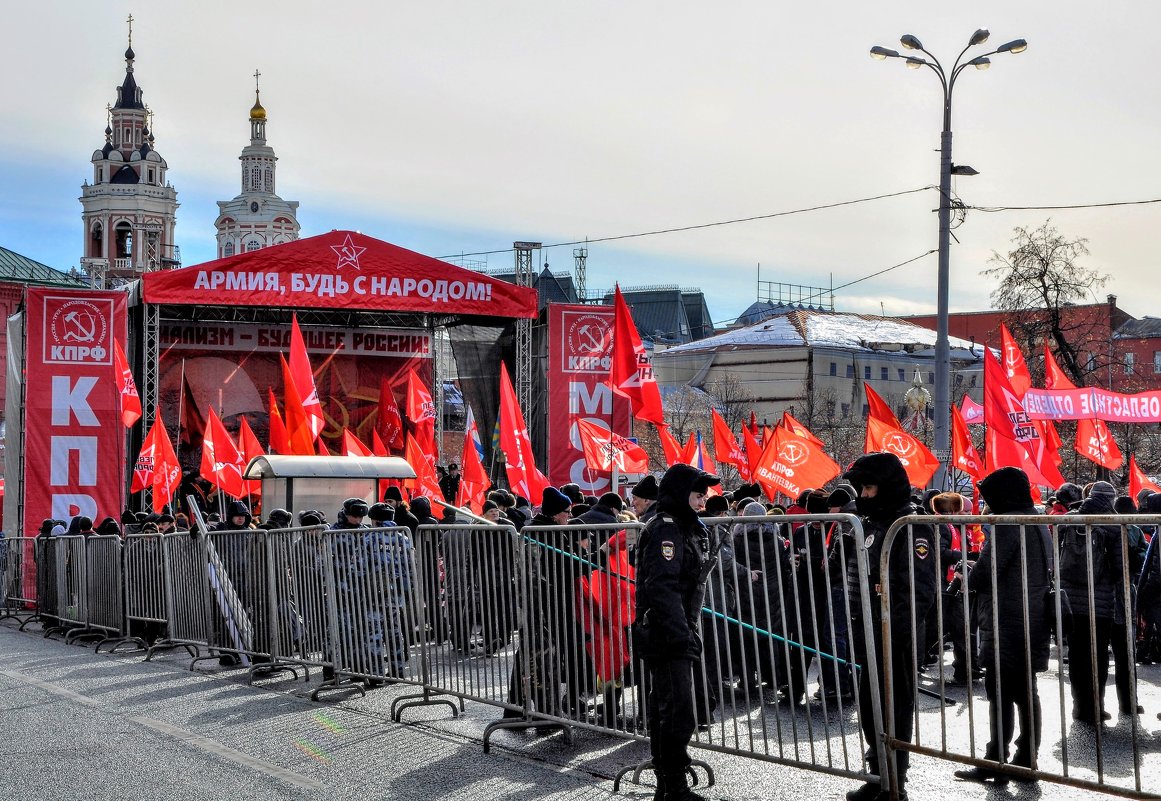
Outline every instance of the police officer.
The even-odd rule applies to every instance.
[[[709,487],[721,483],[718,477],[680,463],[667,470],[658,487],[658,511],[641,534],[637,546],[637,604],[634,631],[636,647],[645,662],[649,678],[648,712],[651,755],[659,786],[655,798],[664,801],[695,801],[702,798],[687,787],[686,772],[692,762],[687,747],[696,725],[692,670],[701,655],[702,645],[698,630],[707,577],[713,565],[709,533],[697,515],[704,507]]]
[[[884,656],[881,621],[881,590],[880,559],[888,530],[897,518],[920,513],[910,500],[910,482],[902,464],[893,453],[874,453],[861,456],[842,477],[856,489],[856,510],[863,522],[863,541],[847,548],[847,583],[851,601],[852,623],[851,638],[854,644],[857,664],[866,666],[868,658],[859,592],[860,580],[868,584],[871,597],[871,626],[874,637],[874,660],[877,667],[880,700],[884,691]],[[888,560],[891,626],[891,681],[894,737],[907,742],[912,738],[917,655],[914,631],[922,634],[937,593],[936,554],[938,539],[930,525],[914,525],[897,533]],[[859,697],[861,724],[867,744],[866,758],[869,771],[878,772],[879,735],[875,729],[869,670],[859,670]],[[891,795],[886,783],[871,782],[847,794],[848,801],[887,801]],[[907,801],[905,785],[909,760],[907,750],[895,751],[900,801]],[[856,548],[866,547],[866,577],[859,570]],[[881,719],[886,726],[885,711]]]

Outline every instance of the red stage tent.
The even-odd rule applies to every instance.
[[[151,304],[221,306],[253,306],[407,312],[534,319],[539,311],[536,289],[516,286],[353,231],[336,230],[328,233],[180,269],[146,273],[142,278],[144,301]]]

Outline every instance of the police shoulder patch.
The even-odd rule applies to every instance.
[[[864,548],[870,548],[873,543],[875,539],[874,534],[866,534],[864,541]]]
[[[667,560],[672,560],[675,554],[674,543],[671,541],[662,541],[661,546],[661,553],[663,558]]]
[[[930,547],[928,542],[926,539],[916,538],[914,544],[914,550],[915,554],[919,559],[923,560],[927,558],[930,552]]]

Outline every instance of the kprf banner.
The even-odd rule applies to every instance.
[[[24,522],[27,530],[46,518],[65,520],[80,514],[98,521],[105,516],[118,517],[123,507],[124,430],[121,424],[120,402],[112,341],[126,338],[126,297],[124,293],[43,288],[27,289],[26,360]]]
[[[610,476],[587,469],[576,421],[580,418],[624,436],[630,436],[630,412],[628,399],[614,395],[608,382],[611,367],[614,314],[613,307],[558,304],[549,304],[548,389],[548,463],[550,480],[557,486],[567,483],[577,483],[586,494],[600,494],[610,489]]]

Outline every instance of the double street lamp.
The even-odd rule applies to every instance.
[[[909,69],[929,68],[938,76],[943,92],[943,122],[941,146],[938,222],[937,335],[935,351],[935,447],[941,466],[934,478],[935,486],[945,488],[945,467],[950,457],[950,350],[948,336],[949,263],[950,248],[951,178],[953,174],[977,174],[969,167],[953,167],[951,117],[953,91],[958,77],[969,67],[985,71],[991,64],[989,56],[1004,53],[1020,53],[1028,49],[1025,39],[1012,40],[989,52],[964,60],[968,50],[986,42],[989,37],[988,30],[978,29],[971,37],[949,71],[922,44],[914,35],[906,34],[899,40],[903,48],[923,55],[909,55],[879,46],[871,47],[870,56],[878,60],[901,58]]]

